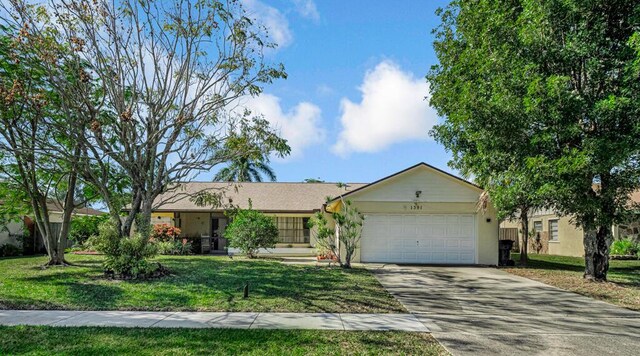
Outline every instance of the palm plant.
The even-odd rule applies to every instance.
[[[221,169],[214,177],[214,181],[237,182],[263,182],[263,175],[267,177],[271,182],[276,181],[276,175],[272,168],[265,162],[261,160],[253,160],[244,156],[243,158],[238,158],[234,160],[226,167]]]

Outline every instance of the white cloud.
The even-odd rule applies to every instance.
[[[312,0],[293,0],[296,10],[301,17],[309,19],[315,21],[313,22],[318,22],[320,18],[320,15],[317,9],[316,3]]]
[[[346,98],[341,99],[341,130],[337,142],[332,148],[333,152],[343,157],[352,152],[377,152],[385,149],[394,144],[411,140],[428,140],[428,132],[437,121],[437,115],[424,98],[428,93],[428,85],[424,79],[414,77],[412,73],[402,71],[398,65],[391,61],[385,60],[380,63],[372,70],[366,73],[362,84],[359,89],[362,93],[362,100],[357,104]]]
[[[271,40],[277,44],[279,49],[285,47],[292,43],[293,39],[293,35],[286,17],[281,11],[258,0],[242,0],[243,3],[250,17],[257,19],[259,23],[267,28]]]
[[[249,99],[245,106],[251,110],[254,114],[262,114],[281,135],[283,138],[287,139],[288,143],[291,148],[291,154],[285,159],[294,159],[302,157],[306,148],[323,142],[326,134],[321,125],[321,109],[313,103],[307,102],[300,102],[294,107],[285,112],[282,107],[280,102],[280,98],[270,94],[262,94],[258,97]]]
[[[330,96],[334,94],[335,94],[335,90],[331,87],[329,85],[323,84],[321,84],[316,87],[316,93],[321,96]]]

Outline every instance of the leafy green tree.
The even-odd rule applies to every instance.
[[[81,185],[77,168],[81,149],[78,144],[67,139],[51,128],[46,122],[67,122],[68,117],[64,115],[58,105],[59,99],[47,81],[43,59],[28,42],[28,34],[21,30],[0,23],[0,178],[5,186],[2,190],[3,200],[8,202],[24,199],[28,206],[28,212],[33,218],[44,243],[49,259],[46,265],[65,265],[64,253],[72,214],[77,204],[76,192]],[[50,206],[52,202],[62,207],[62,219],[60,232],[53,231],[50,219]],[[49,154],[48,148],[52,145],[69,152],[69,160],[61,160]],[[74,75],[63,71],[59,72],[69,81],[78,80]],[[29,25],[24,24],[23,29]]]
[[[431,103],[446,120],[433,131],[435,138],[454,154],[452,164],[464,172],[478,176],[480,184],[486,184],[498,208],[504,212],[519,210],[518,195],[530,207],[541,203],[569,217],[584,229],[585,279],[606,280],[612,224],[621,221],[628,210],[630,193],[640,186],[639,154],[640,144],[640,81],[638,75],[637,25],[640,18],[640,4],[636,1],[552,1],[514,0],[510,1],[454,1],[439,13],[443,22],[436,31],[435,47],[439,62],[429,73]],[[508,207],[508,200],[517,204],[515,209]]]
[[[305,181],[303,182],[308,183],[323,183],[326,181],[319,179],[321,178],[307,178],[303,180]]]
[[[249,209],[238,209],[233,211],[231,216],[233,221],[225,228],[224,236],[229,242],[229,247],[238,248],[250,258],[256,258],[260,248],[275,248],[279,235],[278,229],[273,218],[265,215],[258,211],[254,210],[250,207]]]
[[[265,175],[272,182],[276,181],[276,175],[272,168],[265,162],[258,160],[253,160],[247,157],[243,157],[232,160],[228,166],[221,169],[214,177],[214,181],[231,182],[262,182],[263,180],[262,175]]]
[[[122,236],[129,235],[135,221],[137,231],[150,232],[151,211],[162,206],[164,193],[179,190],[181,182],[250,151],[282,156],[288,154],[289,148],[264,119],[247,112],[232,111],[240,97],[260,94],[263,86],[286,76],[282,64],[271,65],[264,60],[263,49],[274,46],[267,40],[266,29],[252,20],[241,2],[180,0],[169,2],[124,0],[117,2],[85,0],[50,1],[48,6],[25,6],[25,1],[17,0],[9,3],[6,21],[15,24],[29,24],[22,29],[29,44],[43,59],[60,58],[59,43],[71,49],[73,54],[63,56],[62,63],[44,60],[48,81],[60,98],[61,107],[78,122],[74,125],[58,125],[58,132],[68,132],[68,137],[79,143],[83,156],[78,165],[79,173],[99,191]],[[123,195],[113,188],[113,166],[118,175],[126,177],[125,195],[129,201],[122,201]],[[80,81],[69,81],[58,72],[62,66],[81,77]],[[244,146],[236,145],[237,151],[230,151],[225,142],[241,136]],[[66,150],[51,150],[67,160],[71,159]],[[117,218],[125,204],[128,212],[123,219]]]
[[[15,190],[16,186],[9,181],[3,180],[5,181],[0,180],[0,232],[8,231],[8,225],[13,222],[18,222],[31,212],[28,195],[27,197],[22,190]]]
[[[88,239],[92,236],[97,236],[99,233],[99,226],[103,223],[109,220],[109,215],[105,214],[106,215],[94,215],[78,216],[74,217],[71,221],[71,225],[69,233],[69,239],[78,244],[82,244]]]

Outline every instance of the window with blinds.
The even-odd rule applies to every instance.
[[[537,233],[539,233],[543,231],[543,225],[542,221],[534,221],[534,231]]]
[[[308,218],[296,217],[276,217],[275,219],[279,232],[279,243],[310,243],[310,232],[307,226]]]
[[[549,237],[550,241],[558,241],[559,235],[558,220],[549,220]]]

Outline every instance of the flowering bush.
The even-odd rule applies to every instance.
[[[167,224],[157,224],[159,225],[154,225],[152,234],[151,239],[154,241],[158,241],[163,242],[176,240],[179,236],[181,232],[181,229]]]

